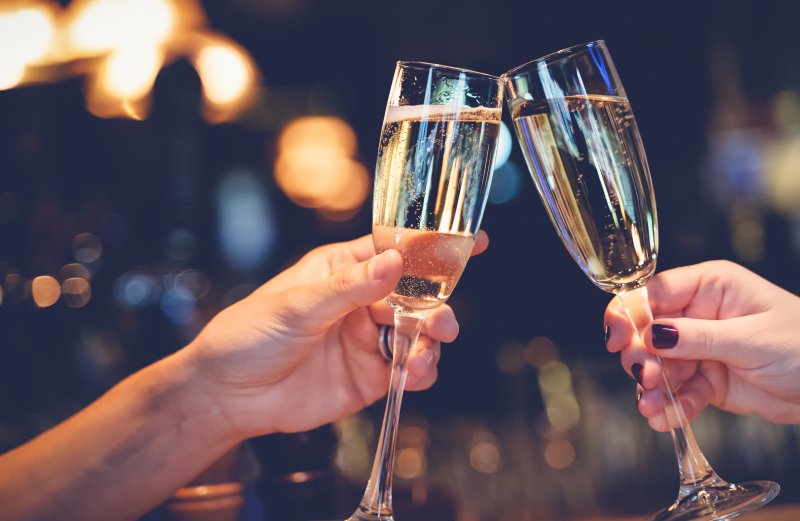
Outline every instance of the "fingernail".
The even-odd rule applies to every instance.
[[[637,384],[642,385],[642,381],[643,365],[639,363],[634,363],[631,367],[631,371],[633,376],[637,383]]]
[[[636,389],[636,397],[637,403],[641,400],[643,393],[643,388],[642,386],[637,384]]]
[[[605,339],[605,343],[608,343],[608,341],[610,337],[611,331],[609,326],[607,325],[605,325],[605,329],[604,333]]]
[[[434,358],[434,354],[432,350],[428,349],[424,351],[423,351],[420,356],[421,356],[428,366],[431,366],[433,362]]]
[[[383,279],[387,274],[389,262],[388,261],[388,250],[376,256],[371,260],[368,269],[373,278],[379,280]]]
[[[659,324],[654,324],[652,327],[652,338],[653,346],[658,349],[666,349],[675,347],[679,338],[679,333],[677,329],[673,327]]]

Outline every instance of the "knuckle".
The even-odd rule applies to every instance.
[[[694,340],[700,355],[706,356],[713,348],[715,340],[714,332],[709,323],[705,321],[698,321],[693,332]]]
[[[334,278],[334,281],[336,285],[336,289],[343,293],[347,293],[354,287],[357,285],[358,276],[353,268],[348,268],[338,272]]]

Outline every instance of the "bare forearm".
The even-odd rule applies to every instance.
[[[0,457],[0,502],[4,511],[3,517],[12,520],[117,520],[134,519],[162,501],[213,462],[238,441],[230,431],[223,414],[210,402],[206,401],[191,368],[180,354],[150,366],[122,382],[86,409],[30,442]]]

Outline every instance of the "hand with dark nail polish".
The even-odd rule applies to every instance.
[[[679,335],[678,330],[674,327],[661,324],[653,324],[651,329],[652,335],[652,343],[655,348],[660,349],[667,349],[675,347],[679,339]]]
[[[654,276],[648,284],[649,297],[654,316],[653,322],[643,334],[644,346],[640,343],[618,299],[611,300],[605,315],[606,331],[613,330],[615,334],[605,342],[610,352],[621,352],[622,360],[638,383],[642,384],[646,357],[660,356],[668,367],[681,361],[680,377],[673,378],[689,419],[695,418],[709,403],[734,413],[755,414],[775,423],[800,424],[800,298],[780,288],[742,267],[727,261],[714,261],[667,271]],[[644,389],[639,409],[647,418],[655,418],[662,410],[648,406],[650,393],[659,393],[657,389]]]
[[[631,371],[635,380],[640,386],[643,385],[643,370],[644,368],[642,364],[638,363],[634,363],[631,368]]]

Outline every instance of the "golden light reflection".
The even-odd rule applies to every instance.
[[[28,5],[13,11],[9,10],[0,11],[0,61],[7,62],[14,62],[25,66],[40,62],[48,55],[54,39],[55,31],[55,17],[52,6],[42,3]]]
[[[358,212],[371,191],[372,185],[372,180],[364,166],[356,161],[352,161],[350,167],[350,183],[325,206],[318,209],[319,213],[324,217],[330,220],[337,221],[344,221],[353,218]]]
[[[79,308],[85,306],[91,298],[91,287],[89,282],[85,278],[79,277],[72,277],[65,280],[62,285],[62,295],[67,306],[73,308]]]
[[[99,72],[99,81],[102,87],[109,95],[126,100],[138,99],[148,94],[152,88],[158,73],[163,63],[163,52],[156,46],[147,46],[140,45],[116,49],[105,58]]]
[[[26,82],[57,79],[71,73],[86,74],[90,77],[87,98],[88,110],[99,117],[118,117],[141,120],[147,117],[154,80],[165,62],[184,56],[192,61],[201,79],[204,97],[204,115],[211,122],[228,121],[241,114],[254,100],[259,76],[256,66],[248,52],[230,39],[205,29],[206,19],[202,6],[197,0],[76,0],[63,9],[54,0],[20,0],[4,6],[0,2],[0,90],[14,88]],[[33,66],[52,63],[69,64],[73,66],[29,69]]]
[[[223,122],[231,119],[249,107],[255,96],[258,77],[257,69],[248,52],[234,41],[221,35],[212,33],[194,34],[187,41],[188,53],[201,81],[204,103],[203,112],[208,120],[214,122]]]
[[[8,7],[0,7],[0,90],[6,90],[17,86],[25,79],[27,67],[42,62],[49,54],[53,46],[55,31],[55,17],[53,4],[27,2],[14,4],[17,9],[13,10]]]
[[[357,139],[355,133],[348,123],[339,118],[330,116],[307,116],[296,119],[286,126],[279,137],[278,146],[281,153],[303,147],[309,147],[318,152],[347,157],[353,157],[357,150]]]
[[[197,69],[203,84],[203,92],[205,96],[211,103],[223,105],[234,102],[245,94],[250,83],[252,73],[245,54],[238,48],[230,44],[219,43],[206,46],[199,51],[196,59]]]
[[[292,201],[301,206],[309,208],[321,208],[332,202],[335,196],[347,187],[348,175],[352,160],[342,157],[335,157],[316,154],[314,150],[304,147],[281,155],[275,165],[275,179],[278,185]]]
[[[365,167],[353,158],[357,150],[357,139],[350,125],[338,118],[329,116],[309,116],[296,119],[284,128],[278,140],[279,153],[274,169],[276,183],[292,201],[301,206],[317,209],[323,217],[337,221],[350,219],[357,213],[370,193],[371,179]]]
[[[49,307],[56,303],[60,297],[61,293],[61,286],[55,278],[51,276],[39,276],[33,279],[31,287],[33,299],[37,307],[44,308]]]
[[[0,60],[0,91],[10,89],[15,87],[20,83],[21,83],[25,75],[26,67],[21,64],[13,62],[7,62]]]
[[[81,55],[94,55],[120,48],[142,45],[150,46],[165,42],[170,36],[176,24],[177,14],[176,5],[166,0],[85,0],[75,2],[71,7],[71,22],[69,26],[69,40],[76,54]]]

